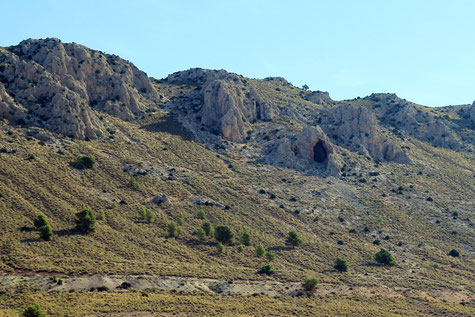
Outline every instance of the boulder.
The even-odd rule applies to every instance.
[[[151,202],[157,205],[162,206],[169,206],[173,204],[169,201],[167,195],[163,194],[164,193],[160,193],[156,195],[151,199]]]

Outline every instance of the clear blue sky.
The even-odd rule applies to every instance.
[[[103,1],[77,0],[9,1],[5,0],[1,2],[0,46],[14,45],[26,38],[58,37],[65,42],[75,42],[128,59],[151,76],[161,78],[175,71],[196,67],[224,69],[250,77],[282,76],[297,86],[308,84],[312,90],[327,90],[333,98],[338,100],[364,96],[374,92],[394,92],[402,97],[427,106],[471,103],[475,98],[475,1],[467,0],[377,0],[371,1],[315,0],[311,1],[265,0],[186,0],[150,1],[128,0]]]

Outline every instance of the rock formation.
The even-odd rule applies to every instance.
[[[472,129],[475,129],[475,101],[474,101],[471,106],[470,111],[470,117],[472,124]]]
[[[314,91],[309,94],[305,95],[305,99],[314,103],[321,105],[328,105],[333,103],[333,101],[330,97],[328,92],[318,91]]]
[[[278,164],[293,168],[304,170],[321,165],[325,167],[327,172],[333,176],[338,176],[340,171],[340,164],[338,156],[334,151],[333,145],[327,136],[319,126],[307,126],[296,136],[293,143],[288,137],[281,141],[275,154],[275,158]]]
[[[130,120],[146,111],[149,105],[158,95],[147,76],[130,63],[123,60],[116,56],[104,54],[74,43],[66,44],[56,39],[47,39],[43,40],[25,40],[18,45],[0,50],[0,80],[4,89],[0,87],[0,110],[5,118],[17,122],[21,119],[29,124],[36,125],[76,138],[96,138],[102,135],[103,126],[95,110],[103,111],[125,120]],[[16,105],[6,98],[4,91],[9,94]]]
[[[384,161],[394,161],[400,163],[410,163],[409,157],[403,152],[401,148],[386,139],[379,133],[377,120],[375,116],[371,111],[364,107],[347,104],[342,105],[328,110],[325,117],[321,121],[321,125],[324,131],[331,137],[335,144],[371,157],[375,160]]]

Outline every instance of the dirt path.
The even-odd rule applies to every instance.
[[[97,275],[70,277],[58,275],[59,283],[53,279],[52,275],[42,273],[38,274],[31,274],[21,275],[0,275],[0,288],[16,290],[26,286],[35,289],[63,292],[100,290],[107,291],[141,290],[162,291],[182,293],[196,293],[251,296],[269,296],[273,297],[286,296],[298,296],[307,295],[302,290],[300,283],[294,282],[285,283],[269,281],[245,281],[241,280],[231,281],[225,281],[213,279],[201,278],[178,277],[151,275],[121,275],[101,276]],[[413,297],[431,300],[443,300],[456,303],[463,301],[470,302],[475,300],[474,294],[469,292],[456,292],[448,290],[441,290],[421,291],[402,288],[390,288],[382,286],[350,286],[343,284],[320,283],[315,295],[326,296],[336,295],[369,297],[376,296],[382,296],[391,298],[400,297]]]

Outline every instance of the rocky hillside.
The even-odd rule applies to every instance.
[[[75,44],[46,39],[22,41],[19,45],[0,49],[0,209],[3,217],[0,226],[0,272],[8,276],[5,281],[21,281],[24,274],[43,274],[23,281],[41,280],[41,288],[25,290],[27,282],[12,290],[0,283],[0,306],[16,307],[25,298],[75,298],[80,302],[108,300],[97,292],[56,295],[48,283],[50,275],[62,276],[66,284],[58,289],[82,289],[71,282],[84,275],[93,275],[96,284],[107,280],[103,275],[116,275],[134,285],[149,285],[148,275],[169,276],[201,282],[209,277],[219,285],[236,283],[231,289],[251,283],[266,288],[273,281],[287,294],[299,288],[304,277],[316,276],[327,289],[345,290],[344,297],[323,297],[329,315],[335,303],[361,310],[361,315],[382,315],[381,307],[396,306],[408,315],[423,313],[469,316],[473,308],[474,281],[475,104],[431,108],[409,102],[393,94],[376,94],[350,100],[334,101],[327,92],[300,89],[279,76],[256,80],[221,70],[193,69],[177,72],[159,80],[150,77],[125,60]],[[272,299],[272,304],[252,293],[253,307],[263,305],[264,313],[286,315],[275,302],[290,301],[295,309],[315,304],[312,298]],[[207,221],[213,228],[225,224],[233,230],[235,243],[226,244],[224,254],[212,236],[200,236],[199,229]],[[87,206],[100,216],[94,233],[86,234],[76,231],[76,213]],[[49,219],[53,235],[51,241],[42,241],[32,222],[41,212]],[[178,299],[144,287],[137,310],[151,310],[147,295],[167,301]],[[373,255],[382,248],[388,249],[397,262],[393,267],[377,265]],[[200,312],[214,306],[214,290],[202,295],[185,294],[183,298],[203,299]],[[337,256],[348,260],[350,270],[339,274],[332,267]],[[285,244],[289,231],[297,231],[303,242],[294,248]],[[123,298],[138,303],[136,295],[121,289],[109,298]],[[263,265],[271,263],[276,272],[271,276],[256,273]],[[246,231],[252,238],[250,245],[239,247],[240,235]],[[257,256],[255,248],[259,243],[274,256]],[[256,316],[256,312],[237,307],[244,301],[231,298],[238,311]],[[96,162],[85,165],[77,158],[85,156]],[[170,235],[169,224],[177,225],[175,237]],[[106,313],[93,307],[86,307],[93,314]],[[365,309],[372,300],[371,313]]]

